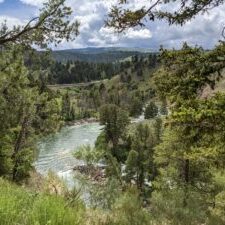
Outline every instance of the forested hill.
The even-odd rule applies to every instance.
[[[50,67],[50,72],[48,76],[48,84],[66,84],[79,83],[95,81],[99,80],[110,79],[114,76],[122,73],[122,71],[134,66],[133,70],[139,74],[141,77],[143,72],[141,67],[147,64],[152,68],[156,66],[157,60],[157,54],[151,53],[145,53],[145,55],[139,55],[137,54],[125,59],[127,60],[122,60],[118,62],[86,62],[77,60],[75,61],[69,60],[65,62],[61,62],[57,61],[53,62]]]
[[[74,61],[78,61],[93,62],[97,63],[102,62],[102,63],[115,62],[126,59],[127,58],[136,55],[144,56],[150,52],[151,52],[150,49],[145,50],[138,48],[115,48],[111,47],[113,48],[93,48],[73,49],[54,51],[52,52],[53,58],[57,61],[61,62]]]

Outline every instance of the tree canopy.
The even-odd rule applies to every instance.
[[[130,0],[118,0],[117,4],[113,5],[107,19],[106,24],[107,26],[115,28],[118,32],[122,32],[131,27],[144,26],[144,23],[148,20],[152,21],[159,20],[166,20],[170,24],[177,24],[182,25],[196,16],[201,13],[206,13],[214,8],[219,6],[223,4],[225,0],[192,0],[188,1],[182,0],[166,0],[160,0],[150,1],[147,4],[145,0],[139,1],[141,5],[137,8],[133,8]],[[224,34],[224,29],[222,33]]]
[[[59,44],[64,38],[66,41],[73,40],[79,33],[78,29],[79,27],[79,21],[70,22],[70,16],[72,12],[71,8],[66,6],[65,3],[66,0],[50,0],[42,5],[44,6],[40,11],[39,16],[33,18],[28,22],[24,25],[14,25],[12,29],[7,26],[7,22],[3,23],[0,27],[0,45],[8,43],[14,43],[28,45],[33,45],[31,44],[37,45],[40,47],[47,47],[48,44],[52,43]]]

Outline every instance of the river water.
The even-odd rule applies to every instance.
[[[87,124],[68,126],[63,127],[58,133],[49,136],[43,139],[39,144],[39,155],[37,160],[35,163],[35,168],[40,174],[45,175],[50,171],[56,173],[59,177],[63,178],[66,183],[69,187],[73,187],[75,184],[73,169],[75,166],[83,164],[83,162],[74,158],[72,154],[78,147],[84,145],[89,144],[93,146],[97,138],[101,131],[102,127],[97,123],[87,123]]]
[[[96,122],[86,123],[81,125],[67,126],[64,127],[57,133],[46,137],[41,140],[38,145],[39,151],[39,155],[37,160],[35,163],[35,167],[38,172],[43,175],[47,175],[50,170],[59,176],[59,177],[63,178],[68,187],[71,188],[75,186],[77,181],[74,177],[74,173],[73,168],[78,165],[83,165],[83,162],[74,158],[72,154],[80,146],[89,144],[89,145],[93,146],[95,142],[103,127]],[[135,124],[144,120],[144,114],[139,117],[130,121]]]

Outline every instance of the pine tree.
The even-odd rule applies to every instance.
[[[43,135],[51,132],[58,128],[59,124],[59,111],[55,99],[50,96],[48,91],[46,91],[41,80],[38,81],[32,78],[39,72],[38,65],[34,72],[34,68],[30,68],[30,70],[25,66],[23,56],[23,50],[19,48],[15,47],[5,52],[0,52],[0,65],[1,69],[0,76],[1,81],[0,88],[1,92],[0,99],[0,139],[1,143],[0,153],[1,157],[0,176],[4,176],[12,179],[16,181],[25,178],[29,175],[29,171],[33,168],[33,161],[36,149],[35,138],[39,135]]]
[[[126,177],[128,181],[135,180],[137,185],[137,188],[143,191],[145,182],[146,180],[152,182],[155,176],[156,172],[156,170],[153,161],[154,152],[154,148],[157,143],[157,136],[156,138],[154,131],[147,125],[143,125],[142,123],[137,125],[135,132],[131,139],[131,150],[129,153],[126,163]]]
[[[105,139],[106,137],[106,142],[112,145],[111,150],[113,156],[117,158],[118,161],[120,161],[121,157],[122,156],[120,151],[119,150],[119,142],[121,138],[122,140],[126,128],[129,123],[129,117],[126,111],[125,111],[121,109],[117,106],[112,104],[108,104],[101,107],[100,112],[100,123],[106,127],[104,127]]]
[[[220,184],[221,180],[216,179],[218,175],[223,170],[224,160],[222,156],[224,153],[224,122],[225,124],[224,111],[225,99],[224,94],[218,93],[211,97],[203,99],[198,96],[206,85],[214,86],[217,75],[215,71],[219,72],[224,67],[224,61],[219,59],[216,63],[214,56],[219,54],[223,55],[225,51],[224,44],[219,46],[210,52],[205,52],[201,49],[197,48],[190,48],[186,43],[180,51],[162,51],[162,68],[157,72],[156,79],[157,92],[168,99],[173,106],[170,108],[171,112],[166,122],[167,126],[162,138],[162,142],[155,148],[155,162],[159,171],[159,175],[155,183],[157,190],[153,194],[153,202],[159,207],[155,207],[161,215],[169,218],[175,224],[180,222],[179,218],[182,218],[182,224],[193,224],[206,223],[213,218],[216,220],[215,215],[209,215],[209,209],[215,207],[216,201],[216,196],[220,197],[225,186]],[[169,206],[166,209],[163,205]],[[224,175],[221,176],[223,181]]]
[[[63,118],[67,121],[71,120],[71,102],[70,97],[68,91],[64,96],[63,94],[62,101],[62,114]]]
[[[147,106],[145,110],[145,119],[151,119],[155,118],[158,114],[158,108],[154,102],[150,102]]]

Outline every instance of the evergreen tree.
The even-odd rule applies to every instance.
[[[72,110],[70,97],[68,91],[64,96],[63,94],[62,101],[62,115],[64,119],[64,120],[68,121],[71,120],[71,110]]]
[[[163,100],[162,101],[161,106],[159,110],[159,113],[162,115],[166,115],[164,116],[168,115],[167,103],[165,99]]]
[[[175,2],[177,7],[172,11],[167,9],[172,5],[173,6],[174,1],[160,1],[152,2],[152,4],[148,4],[144,1],[140,1],[140,6],[132,8],[132,4],[129,4],[129,1],[123,0],[121,1],[117,1],[118,4],[115,3],[111,8],[111,10],[108,15],[108,20],[106,21],[106,25],[115,29],[120,33],[130,28],[139,26],[143,26],[146,20],[152,21],[159,20],[163,20],[167,21],[170,25],[173,24],[183,25],[186,22],[196,17],[197,15],[207,13],[215,7],[219,7],[225,2],[220,0],[206,1],[203,2],[199,0],[196,1],[192,0],[188,3],[185,3],[181,1],[176,0]],[[164,4],[164,7],[159,8],[157,7]]]
[[[224,114],[224,103],[225,99],[224,94],[219,93],[206,99],[199,98],[200,93],[206,85],[214,86],[217,75],[224,66],[224,61],[219,58],[215,62],[215,55],[219,54],[224,55],[224,44],[222,44],[210,52],[205,52],[201,49],[197,48],[191,48],[185,44],[181,50],[177,51],[162,51],[162,68],[157,72],[156,79],[157,91],[163,96],[167,98],[173,106],[167,122],[167,128],[163,135],[162,142],[156,147],[155,154],[155,162],[159,171],[159,175],[155,184],[158,190],[153,193],[153,201],[158,206],[157,210],[162,213],[162,216],[167,217],[175,224],[181,223],[179,219],[182,217],[182,224],[192,224],[207,223],[212,224],[209,221],[215,220],[222,224],[221,220],[215,216],[214,211],[209,209],[215,208],[216,198],[222,196],[224,185],[221,185],[221,180],[224,180],[224,175],[220,175],[220,179],[216,179],[223,169],[224,161],[224,138]],[[168,210],[162,206],[166,204],[170,206]]]
[[[142,114],[143,106],[143,102],[138,98],[137,97],[133,98],[133,99],[130,106],[130,111],[129,109],[130,113],[130,116],[136,117]]]
[[[5,21],[0,27],[0,45],[10,44],[14,43],[31,46],[34,44],[38,45],[41,47],[47,47],[47,44],[54,42],[55,44],[59,44],[64,37],[67,41],[69,40],[73,40],[75,35],[76,37],[78,34],[79,23],[80,22],[76,21],[70,24],[69,17],[72,13],[71,8],[65,5],[65,0],[50,0],[45,3],[40,11],[40,15],[31,19],[28,23],[22,26],[20,25],[14,25],[12,29],[8,28]]]
[[[105,139],[106,137],[106,142],[112,145],[111,148],[111,152],[113,157],[116,157],[117,160],[120,161],[122,156],[122,152],[119,151],[119,143],[120,141],[123,137],[125,133],[126,128],[129,123],[129,117],[126,111],[125,111],[121,109],[117,106],[112,104],[108,104],[101,107],[100,112],[100,123],[106,127],[104,127]]]
[[[1,159],[0,176],[5,176],[14,180],[17,181],[26,177],[29,175],[29,171],[34,167],[32,166],[36,148],[35,145],[35,137],[40,134],[43,135],[56,129],[59,125],[59,118],[56,103],[46,90],[43,89],[42,82],[38,82],[39,86],[36,84],[34,79],[29,79],[28,78],[28,73],[30,78],[31,78],[39,71],[29,71],[25,66],[23,60],[23,51],[20,51],[16,46],[15,48],[6,52],[1,52],[0,56],[1,62],[0,67],[2,68],[0,77],[1,81],[0,89],[2,94],[0,96],[1,99],[0,104],[1,113],[0,130],[0,136],[1,146],[0,151]]]
[[[155,104],[154,102],[150,102],[147,106],[145,110],[145,119],[151,119],[155,118],[158,114],[158,108]]]
[[[143,191],[145,181],[152,181],[155,176],[156,172],[155,167],[153,161],[154,152],[154,148],[157,142],[157,139],[152,130],[148,125],[143,125],[142,123],[138,125],[137,126],[134,134],[132,137],[131,151],[129,153],[126,163],[126,176],[128,180],[132,180],[132,179],[136,180],[137,188]]]

